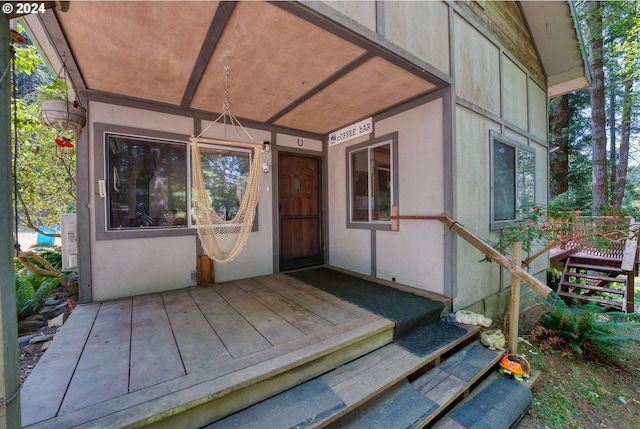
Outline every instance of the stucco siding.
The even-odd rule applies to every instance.
[[[456,169],[457,173],[455,186],[456,196],[456,204],[455,219],[480,238],[486,240],[490,239],[490,154],[490,131],[500,132],[500,128],[498,124],[459,105],[456,109]],[[463,308],[498,290],[500,286],[500,271],[498,265],[478,262],[485,256],[464,240],[456,236],[457,246],[457,268],[454,273],[457,295],[454,304],[455,309]]]
[[[92,275],[92,300],[100,301],[161,291],[195,285],[195,281],[191,279],[191,273],[196,270],[196,251],[193,237],[157,237],[159,238],[129,239],[102,241],[93,244],[92,255],[93,266]]]
[[[376,1],[324,1],[323,3],[351,19],[357,22],[370,30],[375,31],[376,29]]]
[[[454,47],[456,90],[456,95],[496,115],[500,115],[500,57],[499,49],[468,23],[460,17],[456,15],[454,19]]]
[[[90,164],[91,188],[91,205],[92,299],[96,301],[143,293],[154,292],[196,285],[192,275],[196,269],[197,242],[195,234],[176,237],[162,237],[161,233],[152,238],[126,238],[127,231],[118,231],[110,238],[96,240],[96,218],[106,214],[96,212],[95,203],[98,196],[95,187],[97,180],[102,179],[102,171],[95,171],[93,159],[104,150],[104,141],[94,141],[94,134],[90,132],[90,155],[92,160]],[[273,273],[273,251],[272,172],[262,175],[261,191],[257,214],[258,230],[251,233],[245,248],[237,259],[227,264],[214,264],[214,279],[219,282]],[[88,105],[91,122],[106,124],[107,128],[112,125],[114,130],[125,126],[138,131],[132,133],[145,136],[150,131],[184,135],[186,144],[188,136],[194,135],[194,120],[190,118],[131,108],[92,102]],[[207,137],[232,140],[240,140],[233,129],[222,124],[215,124],[203,135]],[[248,128],[249,132],[256,141],[270,139],[271,133]],[[263,155],[269,165],[272,161],[272,153]],[[203,121],[200,128],[205,129],[211,122]],[[145,272],[141,272],[142,267],[147,267]]]
[[[445,3],[430,1],[383,2],[384,10],[384,34],[387,39],[427,62],[446,74],[450,74],[449,37],[449,8]]]
[[[503,84],[502,93],[503,107],[502,109],[504,118],[515,125],[524,130],[528,130],[528,103],[526,103],[527,97],[527,74],[520,68],[508,57],[503,54]]]
[[[539,139],[545,142],[547,141],[547,133],[548,129],[547,124],[547,99],[546,92],[532,81],[530,80],[528,87],[529,88],[528,92],[530,116],[530,126],[529,131]]]

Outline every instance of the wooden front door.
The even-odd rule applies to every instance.
[[[320,158],[285,154],[279,154],[279,210],[280,232],[280,269],[289,269],[313,265],[323,264],[323,258],[321,234],[320,172]]]

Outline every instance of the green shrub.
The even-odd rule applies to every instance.
[[[41,308],[45,301],[52,293],[54,289],[61,283],[59,278],[41,276],[26,270],[20,270],[16,275],[15,279],[16,289],[16,300],[18,319],[22,318],[34,313]]]
[[[20,319],[36,312],[41,308],[47,298],[52,295],[53,291],[60,283],[60,277],[48,277],[39,275],[22,268],[22,265],[16,260],[15,285],[16,287],[16,303],[18,318]],[[59,246],[50,247],[38,247],[33,250],[56,269],[60,270],[62,262],[61,250]]]
[[[624,366],[625,356],[631,353],[635,355],[640,351],[640,315],[607,311],[605,308],[592,303],[571,307],[559,299],[556,303],[546,303],[548,312],[542,316],[540,322],[542,326],[552,331],[568,345],[568,352],[582,355],[589,359],[610,363],[619,366]]]
[[[557,289],[562,277],[562,271],[559,270],[554,268],[549,268],[546,273],[547,275],[547,285],[554,290],[556,290]]]

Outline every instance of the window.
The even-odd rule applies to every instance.
[[[187,164],[186,159],[187,145],[180,142],[114,135],[106,135],[106,176],[108,185],[107,194],[108,229],[158,228],[187,227]]]
[[[245,192],[251,165],[251,150],[205,145],[200,145],[200,151],[201,163],[203,178],[212,206],[221,218],[226,220],[233,219],[237,212]]]
[[[390,221],[391,207],[394,196],[393,190],[394,186],[393,147],[393,140],[387,140],[383,142],[352,150],[349,154],[350,200],[350,221],[371,223]]]
[[[509,142],[502,137],[494,136],[492,143],[492,222],[496,223],[496,228],[501,226],[500,222],[516,220],[518,209],[535,204],[535,154],[532,148],[513,142]]]

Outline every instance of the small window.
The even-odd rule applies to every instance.
[[[106,149],[108,216],[108,229],[166,228],[187,227],[187,171],[186,152],[187,148],[185,143],[126,136],[107,135]]]
[[[205,145],[199,147],[204,184],[213,208],[223,220],[229,220],[235,217],[245,192],[251,165],[251,150]],[[195,218],[191,222],[195,224]]]
[[[503,226],[499,223],[516,220],[518,211],[522,208],[533,205],[535,200],[535,153],[531,148],[514,142],[508,142],[502,138],[494,137],[492,144],[492,222],[496,224],[496,228]]]
[[[382,143],[351,151],[349,155],[350,179],[350,207],[350,222],[364,222],[368,223],[385,221],[390,221],[391,207],[393,196],[393,174],[392,141],[388,140]]]

